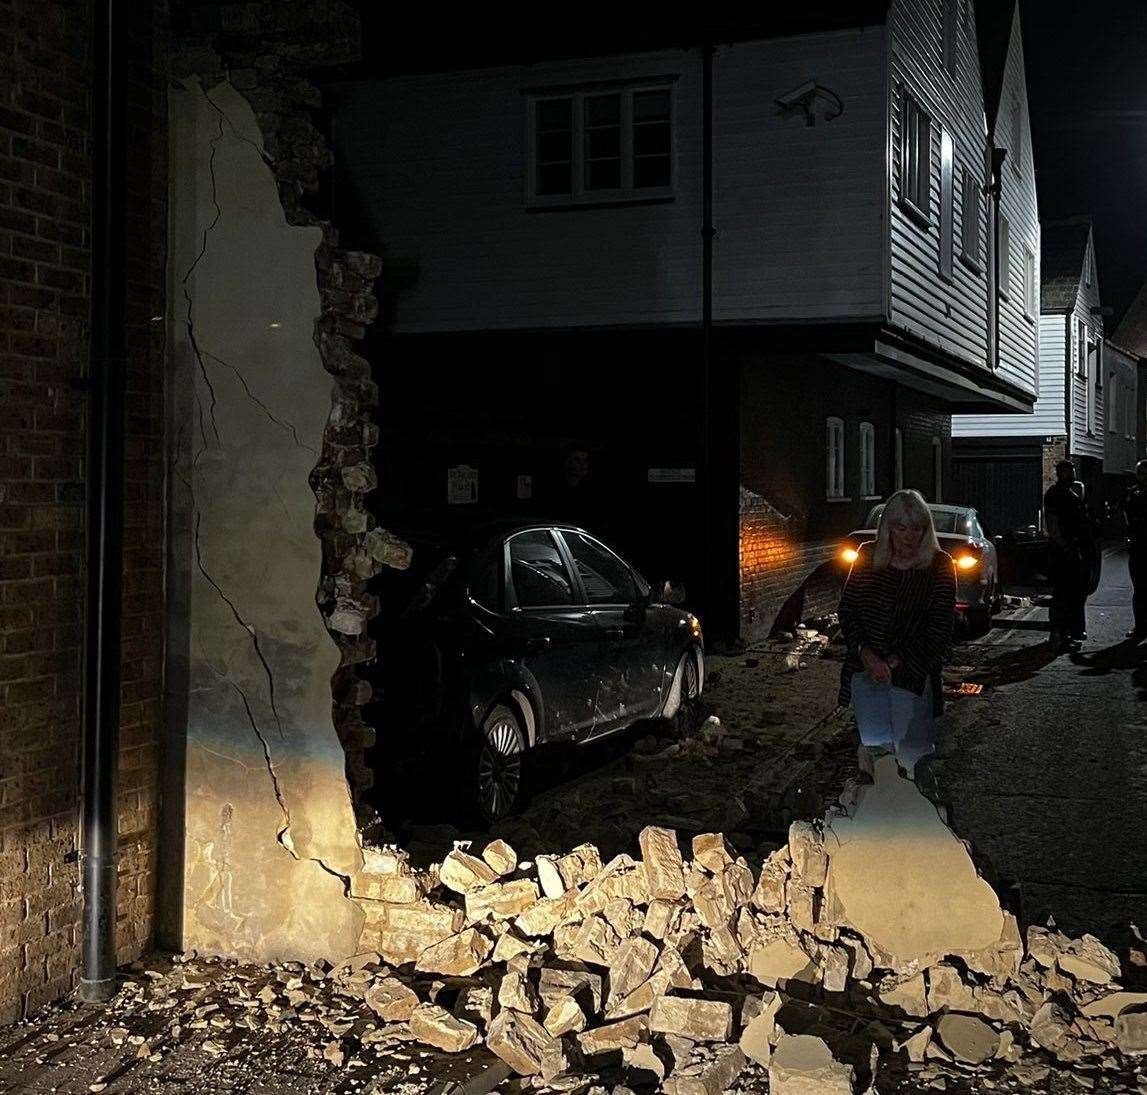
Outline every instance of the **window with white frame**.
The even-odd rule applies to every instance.
[[[1007,217],[1001,214],[999,218],[999,281],[998,292],[1000,297],[1006,300],[1010,299],[1011,281],[1011,270],[1010,223]]]
[[[981,191],[978,179],[967,165],[961,165],[961,211],[960,256],[963,262],[977,273],[981,270]]]
[[[871,422],[861,422],[859,426],[860,484],[860,494],[866,498],[876,497],[875,428]]]
[[[1087,352],[1088,330],[1084,320],[1077,320],[1077,340],[1073,348],[1077,375],[1082,378],[1087,378]]]
[[[844,473],[845,469],[844,424],[842,419],[835,417],[829,417],[826,424],[826,494],[828,498],[843,498],[845,494],[845,486]]]
[[[1121,410],[1119,402],[1120,394],[1117,374],[1113,372],[1109,374],[1107,390],[1108,420],[1107,425],[1109,434],[1117,434]],[[1119,413],[1116,408],[1120,408]]]
[[[942,127],[940,140],[940,276],[949,282],[953,280],[954,226],[953,161],[953,146],[951,134]]]
[[[942,48],[943,52],[943,66],[948,75],[954,77],[956,73],[957,41],[956,39],[957,21],[956,0],[948,0],[942,4],[943,34]]]
[[[1024,266],[1023,270],[1024,314],[1029,319],[1034,320],[1037,313],[1035,262],[1034,254],[1030,248],[1024,247]]]
[[[904,207],[918,219],[926,223],[930,221],[931,139],[932,119],[906,88],[902,88],[900,119],[901,124],[900,199]]]
[[[672,197],[674,184],[673,157],[673,86],[668,82],[586,89],[555,95],[531,93],[528,99],[529,129],[529,203],[538,206]]]

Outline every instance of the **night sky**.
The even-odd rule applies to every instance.
[[[1115,308],[1106,330],[1112,331],[1147,276],[1147,0],[1020,0],[1030,101],[1040,215],[1043,220],[1082,214],[1093,216],[1099,284],[1104,304]]]

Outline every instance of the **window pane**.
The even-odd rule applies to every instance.
[[[541,100],[536,105],[536,114],[539,131],[561,129],[568,130],[572,129],[572,99],[566,99]]]
[[[586,591],[588,601],[592,604],[631,604],[637,601],[636,585],[627,565],[601,544],[581,534],[566,532],[563,536],[576,565]]]
[[[585,122],[587,126],[620,125],[621,100],[619,95],[615,95],[589,97],[585,101]]]
[[[586,135],[586,155],[588,159],[620,158],[620,127],[615,127],[589,130]]]
[[[930,209],[930,172],[931,156],[930,133],[931,129],[929,119],[922,112],[918,112],[918,127],[917,150],[918,172],[916,187],[918,196],[916,204],[923,212],[928,213]]]
[[[636,158],[634,164],[634,188],[661,187],[671,185],[671,163],[668,155]]]
[[[571,165],[567,163],[537,167],[537,183],[536,190],[539,195],[558,194],[571,194]]]
[[[615,159],[590,162],[586,164],[586,180],[585,185],[587,190],[617,189],[621,186],[620,172],[621,168],[620,159]]]
[[[572,159],[570,134],[566,132],[552,132],[539,135],[537,145],[537,159],[540,164],[559,162],[569,163]]]
[[[502,610],[501,582],[502,560],[501,551],[492,553],[481,561],[475,570],[469,589],[472,598],[486,608],[496,611]]]
[[[636,92],[633,98],[633,109],[635,122],[656,119],[670,119],[670,94],[668,90]]]
[[[651,154],[667,154],[670,150],[670,128],[668,122],[655,122],[635,125],[634,130],[634,151],[636,155]]]
[[[517,535],[510,542],[511,576],[518,607],[536,607],[573,604],[574,599],[571,579],[552,536],[546,530]]]

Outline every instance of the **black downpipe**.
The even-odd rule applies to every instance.
[[[707,41],[702,48],[703,133],[702,224],[702,386],[701,400],[703,511],[706,603],[711,618],[719,618],[718,600],[723,590],[717,576],[718,561],[714,535],[717,501],[714,449],[712,374],[712,269],[714,228],[713,219],[713,59],[716,47]]]
[[[84,1001],[104,1002],[116,991],[116,946],[117,772],[120,713],[123,519],[126,257],[125,253],[126,33],[127,0],[97,0],[94,13],[92,109],[93,161],[92,192],[92,298],[88,420],[86,657],[84,691],[82,870],[83,899],[82,964],[78,995]]]

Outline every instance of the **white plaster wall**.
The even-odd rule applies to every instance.
[[[341,957],[354,952],[363,917],[344,895],[344,878],[361,864],[341,747],[332,724],[330,680],[339,658],[314,602],[322,555],[313,528],[315,499],[309,485],[331,404],[332,384],[313,342],[313,324],[321,309],[313,261],[321,230],[287,226],[252,110],[226,82],[208,91],[191,83],[171,90],[171,357],[173,376],[173,582],[183,593],[173,601],[171,676],[186,712],[185,843],[183,946],[258,961]]]

